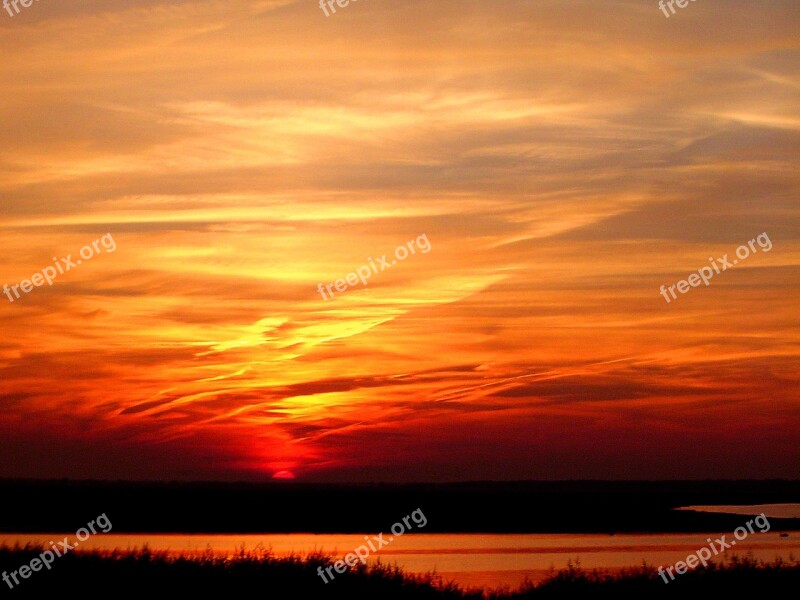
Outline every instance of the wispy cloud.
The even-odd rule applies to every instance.
[[[46,2],[12,19],[0,19],[3,95],[0,101],[0,230],[4,251],[1,282],[18,282],[97,235],[113,232],[117,251],[14,304],[0,302],[5,344],[0,349],[2,475],[111,476],[116,461],[133,477],[267,477],[281,468],[319,479],[388,478],[798,476],[797,300],[800,279],[798,14],[794,0],[704,2],[670,20],[643,2],[461,0],[366,2],[327,20],[312,1],[101,2]],[[766,230],[776,248],[667,308],[657,289]],[[326,304],[314,288],[425,232],[435,249]]]

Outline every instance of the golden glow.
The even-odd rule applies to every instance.
[[[800,414],[797,379],[800,152],[796,63],[798,12],[784,3],[734,4],[721,13],[701,4],[668,22],[654,6],[622,2],[615,9],[595,2],[362,2],[326,19],[314,2],[120,2],[47,5],[0,23],[2,60],[0,222],[3,245],[2,284],[16,284],[107,232],[113,233],[118,250],[92,259],[12,303],[0,295],[4,344],[0,348],[0,422],[2,475],[95,477],[420,479],[620,477],[798,477]],[[668,304],[658,292],[765,231],[775,245]],[[326,301],[316,286],[330,284],[424,233],[432,245]]]

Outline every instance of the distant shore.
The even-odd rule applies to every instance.
[[[438,484],[313,484],[293,482],[247,483],[155,483],[0,480],[0,492],[5,510],[0,513],[0,533],[72,531],[97,514],[108,513],[116,533],[356,533],[385,531],[397,518],[421,506],[428,518],[426,533],[652,533],[729,531],[740,525],[740,515],[674,510],[685,506],[800,503],[800,481],[640,481],[482,482]],[[800,519],[771,519],[775,530],[800,530]]]

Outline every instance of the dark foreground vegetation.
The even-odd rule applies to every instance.
[[[614,574],[595,571],[589,572],[575,566],[552,574],[547,580],[537,585],[525,584],[518,590],[497,590],[486,592],[462,589],[434,574],[413,575],[389,565],[357,566],[325,585],[317,573],[318,568],[331,565],[332,557],[321,554],[302,556],[276,557],[265,551],[244,551],[227,558],[209,552],[196,556],[180,556],[145,549],[129,551],[77,552],[56,559],[51,569],[33,573],[12,590],[0,581],[5,598],[70,597],[91,598],[141,597],[220,598],[256,597],[284,599],[378,600],[411,599],[449,600],[554,599],[608,597],[617,599],[686,598],[740,597],[749,594],[771,597],[781,596],[784,589],[792,598],[800,585],[800,561],[765,563],[749,559],[733,559],[721,565],[691,571],[667,585],[651,566],[642,566]],[[0,547],[0,571],[9,573],[31,563],[45,548],[27,547]]]

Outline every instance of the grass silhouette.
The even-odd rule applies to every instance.
[[[749,558],[733,558],[688,572],[667,585],[652,566],[645,565],[612,573],[600,570],[587,571],[576,565],[551,573],[547,579],[535,585],[527,582],[516,590],[464,590],[434,573],[410,574],[393,565],[380,563],[354,566],[325,585],[318,575],[318,568],[332,565],[335,557],[319,552],[303,555],[276,556],[266,549],[246,550],[242,548],[233,555],[223,556],[210,550],[192,555],[160,551],[143,549],[75,552],[56,559],[51,569],[33,573],[12,590],[0,581],[0,588],[18,598],[38,598],[51,594],[96,598],[143,595],[169,595],[229,598],[256,593],[266,598],[359,599],[503,600],[583,598],[608,595],[616,599],[637,598],[708,598],[718,594],[774,594],[779,589],[796,590],[800,584],[800,561],[794,560],[767,563]],[[45,548],[39,546],[0,546],[0,571],[12,572],[36,558]]]

